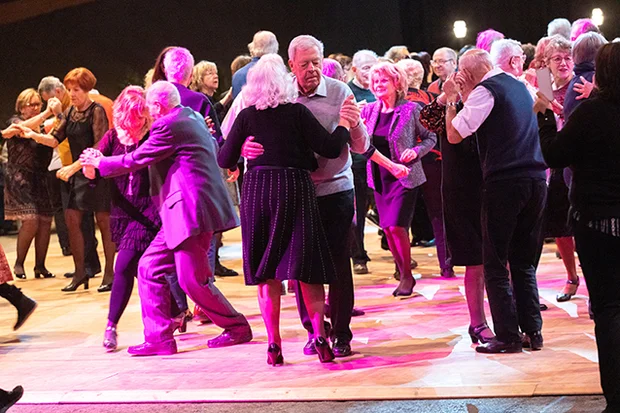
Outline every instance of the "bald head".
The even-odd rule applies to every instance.
[[[254,35],[253,40],[248,46],[250,53],[253,57],[260,57],[266,54],[273,53],[278,53],[279,45],[276,36],[272,32],[268,31],[259,31]]]
[[[464,53],[459,61],[459,69],[467,71],[476,79],[480,81],[484,75],[494,68],[491,57],[487,51],[480,49],[473,49]]]
[[[176,87],[172,83],[165,81],[157,81],[149,87],[146,98],[149,111],[151,115],[155,120],[164,116],[170,112],[176,106],[180,105],[181,101],[179,93]]]

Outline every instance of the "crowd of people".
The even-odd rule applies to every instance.
[[[75,268],[64,291],[74,291],[100,272],[94,221],[100,229],[105,259],[101,292],[112,291],[103,346],[109,351],[117,350],[117,326],[130,298],[136,276],[144,325],[145,343],[129,347],[129,354],[142,356],[176,354],[175,330],[184,331],[191,316],[187,296],[196,304],[195,315],[224,329],[221,335],[208,341],[209,348],[243,344],[254,338],[249,323],[213,284],[213,275],[239,275],[219,262],[218,251],[224,232],[241,225],[244,283],[258,287],[258,302],[268,335],[267,363],[274,366],[284,364],[279,322],[285,280],[295,293],[300,319],[309,336],[303,354],[316,355],[322,363],[351,355],[351,317],[364,312],[354,307],[353,274],[367,274],[369,258],[364,246],[364,223],[368,214],[376,219],[396,266],[394,297],[412,296],[415,286],[410,233],[417,205],[424,202],[433,234],[442,278],[455,278],[454,266],[465,266],[464,283],[470,319],[469,334],[479,353],[510,353],[543,349],[542,320],[536,275],[544,238],[554,238],[568,278],[556,301],[570,301],[580,286],[575,251],[587,283],[599,354],[601,381],[609,411],[620,411],[620,286],[620,268],[614,265],[620,245],[620,123],[620,43],[608,42],[589,19],[555,19],[536,46],[517,42],[492,29],[479,33],[476,44],[457,51],[444,46],[429,54],[394,45],[381,57],[371,50],[358,50],[351,58],[342,54],[326,56],[322,42],[310,35],[297,36],[288,45],[288,68],[279,54],[278,38],[269,31],[257,32],[249,46],[250,56],[240,56],[232,62],[232,88],[217,100],[218,69],[211,61],[198,62],[185,47],[167,47],[160,53],[143,86],[127,86],[114,102],[96,92],[96,76],[86,68],[75,68],[61,80],[50,76],[18,95],[14,116],[2,133],[8,152],[4,203],[6,218],[21,221],[13,270],[0,253],[0,294],[18,308],[17,330],[37,306],[9,281],[26,277],[24,262],[33,239],[35,246],[35,278],[55,277],[44,266],[54,218],[63,253],[73,257]],[[489,327],[484,307],[486,289],[494,328]]]

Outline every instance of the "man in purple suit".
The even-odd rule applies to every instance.
[[[213,285],[211,268],[207,258],[207,251],[214,233],[223,231],[239,226],[239,221],[229,197],[216,162],[216,145],[199,113],[187,107],[180,106],[180,97],[176,87],[169,82],[159,81],[149,88],[147,95],[147,105],[154,120],[148,140],[135,151],[126,155],[103,157],[94,151],[81,155],[82,164],[98,167],[102,176],[111,177],[131,172],[148,166],[153,200],[160,210],[162,228],[142,257],[139,264],[139,287],[144,325],[145,343],[127,349],[131,355],[158,355],[173,354],[177,351],[170,311],[169,285],[164,275],[176,272],[181,286],[191,299],[200,306],[214,323],[225,330],[222,334],[208,342],[209,347],[222,347],[247,342],[252,339],[252,332],[245,317],[237,312],[217,288]]]

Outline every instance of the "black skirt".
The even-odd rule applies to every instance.
[[[573,231],[569,221],[569,211],[570,207],[569,194],[569,190],[565,182],[563,168],[551,169],[548,188],[547,201],[544,214],[544,228],[543,232],[545,238],[550,238],[569,237],[573,236]]]
[[[107,180],[99,176],[93,180],[86,178],[80,170],[70,178],[68,182],[62,182],[61,192],[63,208],[83,211],[100,212],[110,212],[111,198],[109,184]]]
[[[291,168],[265,167],[254,167],[244,175],[241,204],[240,208],[243,251],[243,265],[246,285],[256,285],[271,279],[281,280],[297,280],[311,284],[329,284],[336,273],[334,263],[324,230],[321,224],[314,186],[308,171]]]
[[[380,224],[381,228],[398,227],[409,228],[413,218],[417,196],[418,188],[411,189],[403,186],[398,179],[393,176],[388,170],[374,163],[373,164],[373,180],[375,187],[375,200],[379,216]]]

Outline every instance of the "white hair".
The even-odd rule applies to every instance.
[[[408,86],[418,89],[422,83],[424,75],[424,68],[421,62],[417,60],[409,59],[403,59],[396,63],[396,65],[402,68],[405,72],[407,74]]]
[[[166,79],[171,82],[181,83],[185,83],[190,79],[194,65],[194,59],[191,53],[187,49],[180,47],[174,47],[165,54],[163,62]]]
[[[288,56],[290,60],[294,61],[296,53],[298,49],[305,50],[315,47],[318,49],[319,54],[322,58],[324,55],[324,47],[323,43],[314,37],[310,35],[301,35],[294,38],[290,43],[288,49]]]
[[[572,49],[572,55],[574,63],[578,64],[586,62],[594,62],[599,49],[608,42],[607,41],[604,36],[596,32],[589,32],[582,34],[574,41]]]
[[[440,53],[445,53],[451,56],[452,60],[453,58],[456,63],[457,59],[457,52],[454,50],[448,47],[442,47],[434,51],[433,56],[434,59],[435,54]]]
[[[376,53],[371,50],[364,49],[358,51],[353,55],[352,62],[352,67],[359,67],[369,60],[378,61],[378,57]]]
[[[248,72],[246,85],[242,88],[244,101],[249,106],[255,106],[259,110],[278,107],[278,105],[295,102],[298,94],[293,77],[289,74],[285,65],[281,57],[276,54],[267,54],[262,57]]]
[[[547,36],[550,37],[554,35],[558,34],[570,40],[571,34],[571,25],[570,21],[564,18],[557,18],[553,20],[548,24],[547,32]]]
[[[160,103],[162,107],[169,109],[179,105],[181,101],[180,95],[176,87],[170,82],[161,80],[154,83],[148,88],[146,97],[148,102],[155,102]]]
[[[511,58],[515,56],[519,56],[523,55],[523,50],[520,43],[512,39],[502,39],[496,41],[492,43],[490,54],[492,62],[494,66],[502,68],[506,66],[509,62]]]
[[[50,93],[54,90],[58,88],[63,89],[65,88],[63,84],[58,77],[51,76],[47,76],[42,79],[41,80],[38,86],[38,94],[46,93]]]
[[[278,53],[279,45],[275,34],[269,31],[260,31],[254,34],[252,42],[248,44],[248,49],[251,55],[255,57],[260,57],[266,54],[273,53]]]

